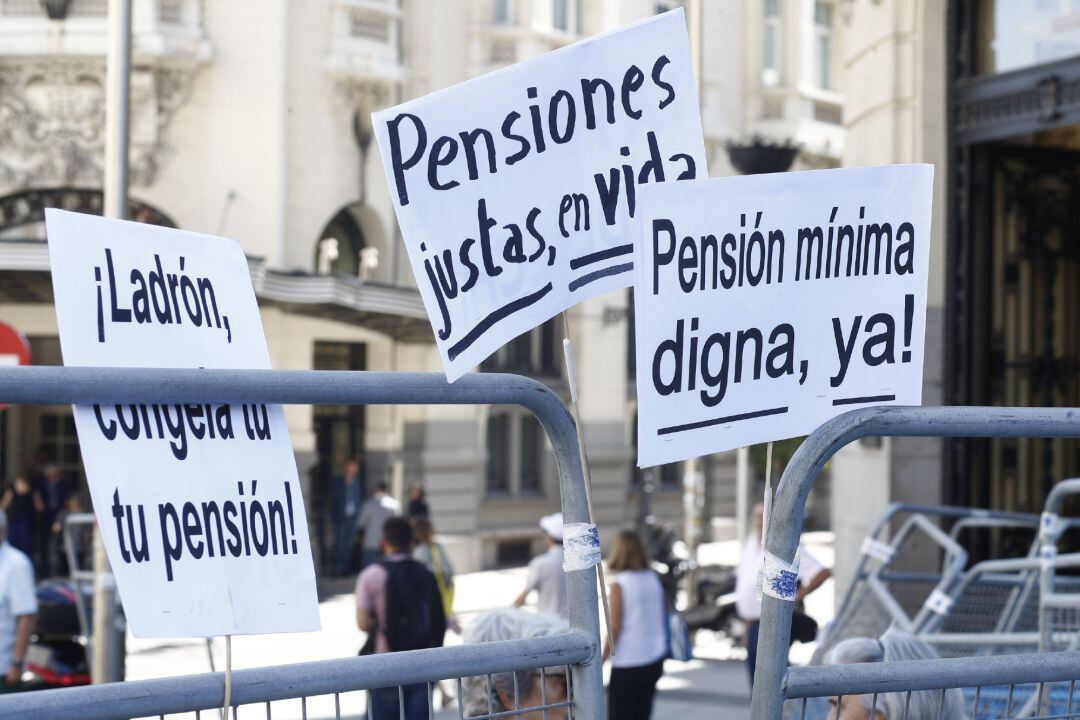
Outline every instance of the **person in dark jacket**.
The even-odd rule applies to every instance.
[[[334,477],[332,482],[333,518],[335,533],[335,540],[332,571],[335,576],[350,575],[352,570],[351,564],[352,550],[356,536],[358,519],[364,496],[364,490],[357,459],[349,459],[345,464],[343,473]]]
[[[410,489],[409,500],[407,510],[407,517],[411,519],[430,516],[430,512],[426,497],[426,493],[423,485],[419,484],[414,484]]]
[[[0,500],[0,509],[6,510],[8,517],[8,542],[27,556],[33,558],[35,549],[35,535],[41,515],[44,510],[44,504],[40,495],[22,475],[14,479],[12,486],[7,489]]]

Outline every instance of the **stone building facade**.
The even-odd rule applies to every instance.
[[[846,80],[844,165],[902,162],[933,162],[935,183],[924,384],[924,405],[1080,406],[1080,283],[1077,153],[1080,148],[1080,4],[1074,1],[932,0],[850,0],[839,4],[846,40],[843,52]],[[889,501],[931,502],[1038,513],[1052,484],[1080,473],[1080,444],[1073,440],[1008,439],[990,440],[887,439],[883,443],[849,446],[832,465],[833,503],[849,512],[834,513],[842,588],[868,523]],[[995,552],[991,538],[969,548],[978,557]]]
[[[370,127],[369,113],[682,4],[668,0],[227,0],[134,0],[131,115],[131,214],[133,219],[236,238],[246,250],[275,368],[440,371],[440,365],[396,224]],[[30,337],[37,364],[60,363],[42,218],[44,206],[100,213],[104,122],[105,0],[0,0],[0,318]],[[305,407],[286,408],[319,560],[330,550],[328,481],[350,455],[361,457],[368,484],[386,480],[399,495],[413,482],[425,483],[438,527],[464,570],[523,560],[534,542],[536,518],[559,505],[554,460],[535,420],[509,408]],[[835,167],[844,155],[840,5],[818,0],[750,0],[736,3],[689,0],[686,8],[697,66],[711,173],[730,174],[723,143],[757,134],[801,144],[799,167]],[[634,395],[628,291],[587,301],[571,312],[598,523],[604,530],[635,521],[643,509],[642,474],[634,469]],[[0,446],[4,482],[46,460],[59,462],[73,477],[82,474],[70,412],[66,407],[24,407],[7,410]],[[551,323],[510,343],[481,369],[530,373],[565,397],[558,323]],[[734,456],[706,458],[706,514],[724,518],[734,514]],[[676,523],[682,514],[682,467],[657,470],[648,510]]]

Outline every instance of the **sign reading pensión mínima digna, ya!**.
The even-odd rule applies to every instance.
[[[581,300],[632,284],[633,259],[632,228],[638,189],[648,185],[707,176],[704,146],[687,32],[681,9],[593,38],[372,115],[373,122],[399,223],[448,379],[453,381],[507,342]]]
[[[315,580],[304,507],[287,426],[280,406],[261,404],[161,404],[75,405],[74,417],[95,512],[131,630],[139,637],[188,637],[316,630],[320,628]],[[45,214],[63,362],[72,366],[242,369],[270,369],[269,355],[245,256],[235,241],[188,232],[49,209]]]
[[[704,180],[648,187],[640,193],[635,293],[639,466],[645,467],[808,433],[832,417],[850,409],[883,404],[920,404],[921,398],[933,172],[931,165],[899,165]]]

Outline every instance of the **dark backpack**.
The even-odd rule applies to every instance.
[[[385,587],[386,621],[382,630],[392,652],[438,647],[443,645],[447,622],[435,576],[423,565],[412,558],[394,562],[380,561],[388,575]]]

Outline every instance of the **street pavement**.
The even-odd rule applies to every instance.
[[[696,639],[694,660],[686,662],[667,661],[653,716],[655,720],[679,720],[702,717],[741,719],[749,717],[749,685],[743,661],[744,651],[730,640],[704,631]],[[355,609],[349,581],[331,581],[320,584],[320,614],[323,628],[320,632],[237,637],[233,639],[233,670],[354,656],[365,638],[355,625]],[[209,644],[204,641],[136,639],[128,636],[127,679],[132,680],[191,674],[224,668],[224,642],[219,639]],[[455,611],[463,627],[481,612],[511,605],[526,580],[524,567],[459,575],[456,581]],[[333,698],[310,698],[304,708],[299,700],[273,703],[274,720],[333,718],[336,712]],[[831,581],[807,599],[807,611],[822,624],[833,618],[833,590]],[[698,555],[703,563],[734,564],[739,556],[737,543],[712,543],[701,548]],[[817,533],[806,537],[809,549],[828,567],[832,564],[831,534]],[[363,716],[364,693],[350,693],[340,697],[341,717],[353,718]],[[813,651],[813,645],[796,645],[792,652],[791,662],[805,662]],[[239,719],[267,717],[265,708],[240,708]],[[456,707],[441,713],[436,717],[456,717]],[[456,635],[448,634],[448,645],[461,642]]]

